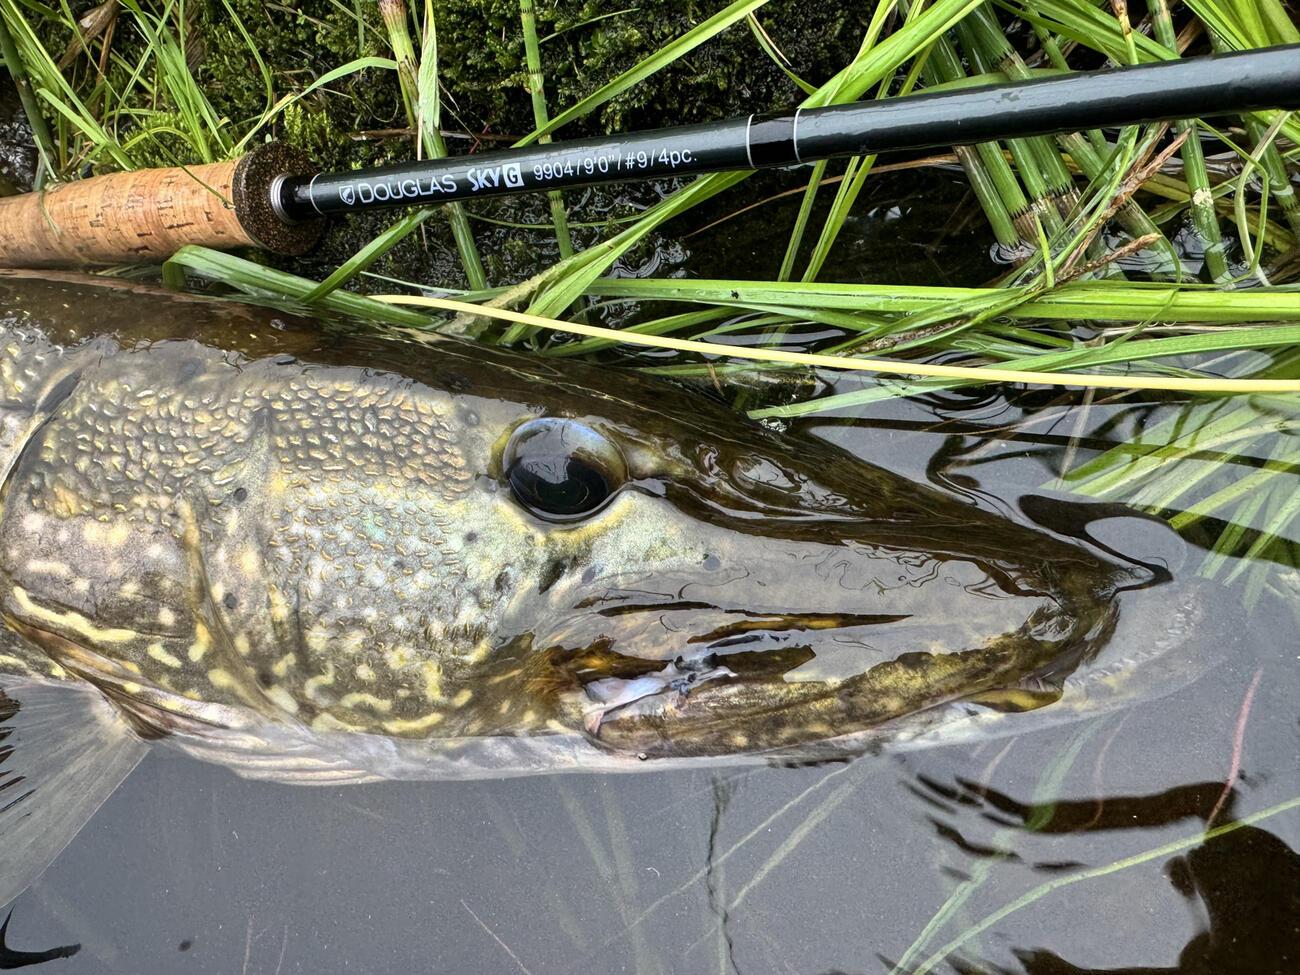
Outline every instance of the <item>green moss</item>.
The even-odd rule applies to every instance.
[[[537,4],[538,29],[549,103],[554,111],[579,100],[721,8],[722,4],[675,0],[587,0],[582,4],[547,2]],[[573,132],[609,131],[686,123],[748,113],[756,106],[766,107],[797,102],[800,93],[759,47],[748,29],[737,25],[657,75],[651,82],[632,88],[605,105],[594,120],[574,124]],[[517,0],[487,0],[478,4],[459,0],[435,0],[443,77],[466,118],[481,126],[520,133],[532,128],[529,101],[523,96],[526,74]],[[802,76],[814,81],[826,80],[855,54],[867,13],[839,5],[774,0],[757,11],[762,23]]]

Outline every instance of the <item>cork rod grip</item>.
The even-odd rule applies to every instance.
[[[232,203],[232,183],[236,161],[190,167],[118,173],[72,182],[48,190],[0,200],[0,263],[7,267],[30,267],[160,262],[188,243],[224,249],[251,245],[254,239],[242,228]]]
[[[286,225],[269,210],[269,184],[279,172],[304,172],[305,159],[295,151],[272,142],[237,160],[184,167],[116,173],[73,182],[40,192],[0,199],[0,267],[64,267],[127,263],[158,263],[185,245],[194,244],[220,249],[259,246],[282,253],[297,254],[309,249],[320,235],[320,222]]]

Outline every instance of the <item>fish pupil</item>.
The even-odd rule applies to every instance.
[[[618,489],[626,478],[626,469],[617,447],[598,431],[576,421],[558,418],[537,418],[523,424],[511,435],[504,457],[505,478],[518,502],[538,517],[550,520],[566,520],[590,514],[600,508]]]
[[[575,457],[553,457],[522,460],[512,466],[509,473],[510,484],[517,498],[526,506],[538,513],[565,516],[579,515],[595,510],[608,498],[612,490],[600,471]]]

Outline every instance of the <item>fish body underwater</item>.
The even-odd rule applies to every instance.
[[[1059,697],[1117,632],[1121,594],[1147,587],[1151,574],[865,463],[816,438],[770,432],[701,397],[632,373],[441,339],[403,342],[358,336],[242,306],[119,286],[9,274],[0,278],[0,637],[7,789],[23,792],[24,819],[0,818],[7,853],[0,902],[14,895],[43,868],[156,739],[255,777],[306,783],[487,776],[574,770],[643,770],[687,763],[841,758],[890,740],[922,739],[951,718],[979,716],[978,700],[1036,704]],[[1176,638],[1192,624],[1166,606],[1162,626]],[[1148,656],[1176,641],[1146,637]],[[53,795],[80,797],[49,812]]]

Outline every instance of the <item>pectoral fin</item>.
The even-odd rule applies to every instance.
[[[132,731],[126,721],[93,686],[73,682],[14,679],[0,681],[0,906],[8,903],[25,890],[49,865],[139,761],[148,747]]]

